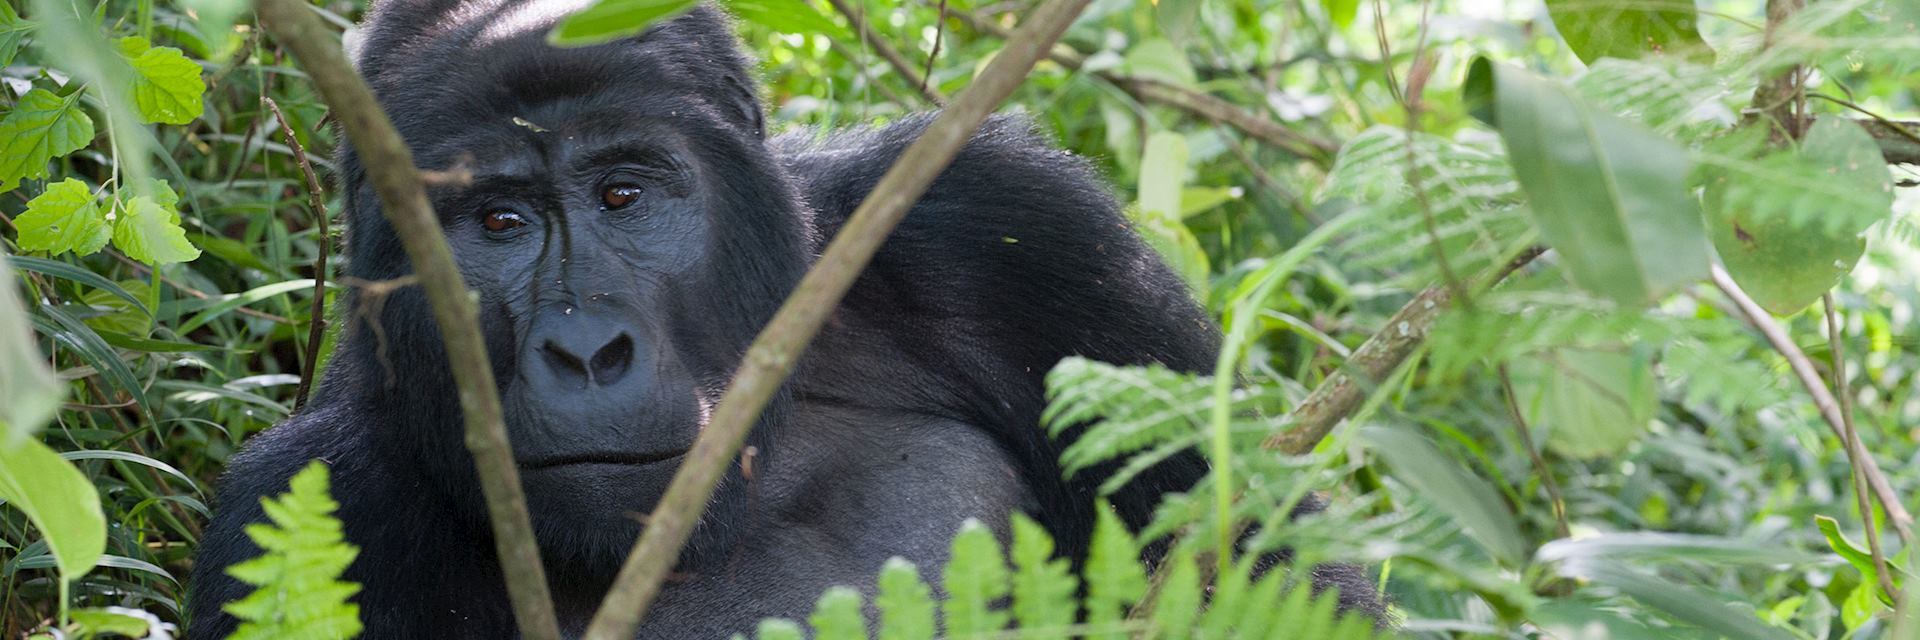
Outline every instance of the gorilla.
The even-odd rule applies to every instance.
[[[486,342],[563,631],[579,634],[718,398],[753,337],[878,179],[933,118],[922,115],[855,132],[803,131],[769,138],[753,75],[724,14],[704,5],[631,38],[587,48],[553,48],[544,36],[576,0],[378,0],[364,26],[355,61],[424,169],[466,168],[470,183],[432,187],[430,196],[466,282],[477,293]],[[1064,480],[1056,458],[1063,445],[1039,429],[1044,374],[1064,356],[1209,371],[1218,348],[1217,329],[1178,280],[1136,236],[1094,170],[1012,117],[994,117],[975,136],[885,243],[764,414],[714,497],[641,631],[641,638],[715,638],[750,630],[765,616],[803,618],[828,585],[870,586],[886,558],[900,555],[929,570],[943,565],[951,536],[968,517],[1005,527],[1010,512],[1027,512],[1051,530],[1064,557],[1085,555],[1101,469]],[[366,290],[346,296],[346,329],[316,397],[306,410],[252,439],[232,461],[192,573],[190,604],[193,637],[224,638],[237,622],[220,608],[248,591],[224,569],[259,553],[242,528],[264,519],[258,499],[284,491],[290,475],[314,459],[331,465],[338,517],[360,554],[349,570],[368,638],[502,638],[516,635],[439,333],[418,287],[398,287],[376,302]],[[347,275],[364,282],[396,281],[411,269],[352,148],[343,146],[339,164],[349,232]],[[1166,460],[1110,498],[1129,524],[1141,526],[1163,494],[1188,488],[1206,472],[1204,460],[1191,453]],[[1373,587],[1357,568],[1317,569],[1319,585],[1340,584],[1350,607],[1378,613]]]

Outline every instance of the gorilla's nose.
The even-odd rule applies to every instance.
[[[610,327],[602,323],[587,322],[572,326],[560,327],[536,337],[540,359],[543,365],[556,381],[573,388],[608,387],[617,383],[627,375],[633,366],[636,351],[634,341],[630,333],[618,327]]]

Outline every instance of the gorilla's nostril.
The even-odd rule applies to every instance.
[[[583,384],[588,374],[586,363],[564,347],[552,341],[545,341],[540,350],[541,355],[549,369],[560,376],[571,378],[578,378]]]
[[[634,346],[630,337],[623,333],[597,351],[593,356],[591,362],[591,376],[596,383],[602,385],[611,384],[625,375],[633,362]]]

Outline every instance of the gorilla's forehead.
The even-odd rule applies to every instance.
[[[443,169],[464,163],[477,175],[495,174],[529,176],[591,170],[615,163],[637,163],[682,170],[689,159],[686,131],[699,129],[698,119],[678,116],[670,104],[649,105],[642,98],[635,109],[632,104],[617,104],[602,109],[570,100],[536,105],[521,115],[501,117],[466,128],[463,134],[433,140],[420,148],[421,166]]]

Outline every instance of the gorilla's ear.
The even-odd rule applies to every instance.
[[[762,139],[766,137],[765,117],[763,108],[752,79],[744,76],[744,71],[741,75],[727,74],[726,95],[731,98],[729,106],[738,113],[742,122],[751,127],[750,134]]]
[[[764,138],[766,133],[764,110],[752,70],[757,67],[736,34],[734,18],[710,0],[700,4],[682,16],[673,20],[670,26],[654,31],[671,30],[682,32],[695,45],[689,53],[719,73],[721,82],[711,91],[710,98],[746,126],[755,137]],[[717,50],[724,50],[721,55],[712,55]]]

